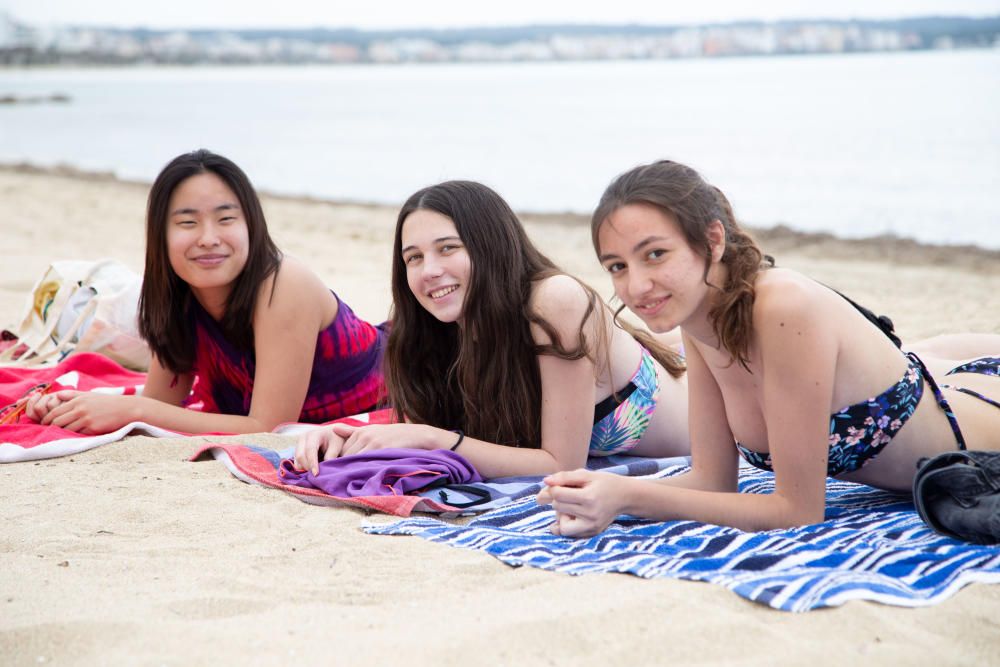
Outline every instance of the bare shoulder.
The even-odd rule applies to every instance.
[[[579,281],[569,275],[559,274],[536,282],[533,286],[529,304],[532,313],[549,323],[563,339],[564,344],[571,344],[578,339],[581,327],[592,308],[600,307],[600,303],[593,303],[594,297]],[[537,342],[543,343],[550,342],[538,326],[532,326]]]
[[[591,293],[586,290],[581,283],[571,276],[563,274],[559,274],[536,282],[533,286],[529,304],[533,313],[550,320],[577,315],[577,325],[591,303]]]
[[[311,313],[322,319],[329,319],[328,311],[332,308],[336,310],[336,301],[329,289],[316,274],[297,258],[284,256],[277,270],[261,283],[257,305],[258,312],[272,312],[280,317],[286,315],[301,318]]]
[[[755,286],[756,293],[753,311],[754,333],[758,344],[763,351],[779,352],[781,356],[793,357],[800,353],[814,353],[834,342],[838,309],[830,309],[830,290],[804,276],[793,271],[781,269],[770,269],[761,275]]]
[[[822,318],[824,310],[822,306],[826,299],[821,290],[826,290],[821,285],[798,273],[787,269],[769,269],[761,273],[755,284],[755,298],[753,312],[754,326],[758,331],[775,327],[781,328],[781,323],[802,323]]]

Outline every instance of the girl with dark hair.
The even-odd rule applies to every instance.
[[[832,290],[790,270],[776,268],[738,224],[725,196],[685,165],[664,161],[633,169],[617,178],[606,190],[592,218],[592,235],[597,256],[610,274],[617,296],[655,332],[681,327],[689,374],[692,463],[690,472],[658,481],[631,479],[579,470],[549,476],[538,502],[552,504],[558,517],[552,531],[567,536],[595,535],[622,513],[658,520],[688,519],[757,531],[821,522],[825,511],[825,480],[829,476],[899,491],[910,490],[918,459],[954,449],[1000,449],[1000,335],[969,335],[941,338],[900,351],[887,318],[879,318]],[[775,472],[775,492],[769,495],[736,493],[739,454],[752,465]],[[956,363],[957,358],[991,353],[995,356]],[[937,385],[935,377],[961,386]]]
[[[402,423],[355,428],[339,425],[307,434],[298,442],[296,465],[317,472],[319,461],[375,448],[394,447],[458,450],[487,478],[548,473],[582,466],[588,456],[628,452],[648,456],[679,455],[688,451],[684,370],[678,356],[648,335],[614,323],[608,310],[593,290],[561,271],[531,243],[515,214],[498,194],[478,182],[450,181],[423,189],[409,198],[399,213],[395,232],[392,271],[393,306],[385,367],[389,400]]]
[[[231,161],[203,149],[174,158],[161,172],[150,190],[147,213],[145,274],[139,304],[139,330],[151,348],[153,358],[141,396],[115,396],[65,390],[31,399],[26,414],[41,422],[84,433],[104,433],[136,421],[185,432],[264,432],[288,421],[322,422],[374,409],[383,392],[380,358],[385,336],[382,329],[361,320],[301,262],[282,255],[269,235],[258,196],[244,172]],[[201,411],[184,409],[191,403],[201,403]]]

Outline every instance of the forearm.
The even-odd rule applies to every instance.
[[[542,449],[512,447],[484,441],[466,436],[455,451],[467,459],[483,477],[488,479],[504,477],[546,475],[566,469],[580,467],[586,460],[577,465],[560,465],[556,458]],[[428,431],[426,439],[428,449],[449,449],[455,445],[459,436],[454,432],[427,426]]]
[[[166,429],[194,434],[211,432],[230,433],[258,433],[271,431],[278,423],[271,424],[251,416],[233,415],[197,411],[144,396],[125,396],[121,399],[127,402],[128,421],[139,421]]]
[[[729,526],[747,531],[759,531],[792,527],[821,522],[823,518],[823,507],[816,511],[804,509],[798,504],[777,494],[762,494],[710,491],[684,487],[675,483],[671,486],[670,478],[661,481],[627,480],[629,485],[622,501],[621,512],[657,521],[690,520],[719,525]],[[675,479],[683,482],[682,476]]]

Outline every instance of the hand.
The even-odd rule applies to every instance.
[[[396,448],[425,449],[435,448],[433,432],[446,433],[438,429],[419,424],[400,423],[396,424],[377,424],[354,427],[344,424],[333,424],[335,434],[345,439],[339,456],[348,456],[376,449]]]
[[[30,396],[26,408],[26,415],[44,425],[55,426],[83,434],[104,434],[115,430],[135,420],[129,405],[134,397],[102,394],[72,390],[61,390],[50,394]]]
[[[301,470],[310,470],[315,476],[319,471],[319,461],[357,454],[368,450],[390,448],[430,448],[432,441],[426,432],[427,426],[411,424],[378,424],[359,426],[338,423],[327,427],[310,431],[300,436],[296,449],[294,460],[296,467]]]
[[[38,392],[34,392],[23,399],[25,408],[24,413],[25,417],[35,422],[40,423],[48,413],[62,402],[55,393],[49,394]]]
[[[595,535],[606,529],[621,512],[627,490],[622,488],[629,480],[620,476],[607,473],[597,473],[581,469],[573,471],[560,472],[546,477],[543,481],[546,486],[536,497],[538,504],[551,504],[556,512],[556,520],[550,529],[554,534],[569,537],[587,537]]]
[[[345,439],[334,432],[334,427],[330,426],[309,431],[299,437],[296,447],[294,461],[295,466],[300,470],[309,470],[314,475],[319,474],[319,461],[337,458],[341,453]]]

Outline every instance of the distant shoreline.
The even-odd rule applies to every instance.
[[[774,255],[780,266],[782,252],[793,251],[797,254],[817,257],[890,262],[895,264],[957,266],[973,271],[993,275],[1000,274],[1000,251],[972,245],[951,245],[927,243],[887,234],[855,238],[843,238],[830,233],[798,231],[780,222],[771,227],[747,222],[746,226],[767,253]],[[151,182],[121,178],[109,171],[96,171],[81,169],[70,165],[40,166],[25,162],[13,163],[0,163],[0,170],[14,173],[52,176],[96,182],[113,182],[148,189]],[[263,187],[259,191],[263,198],[285,201],[298,201],[394,211],[399,207],[379,202],[340,199],[272,192]],[[589,215],[569,211],[561,213],[518,211],[527,223],[556,224],[578,227],[589,225]]]

